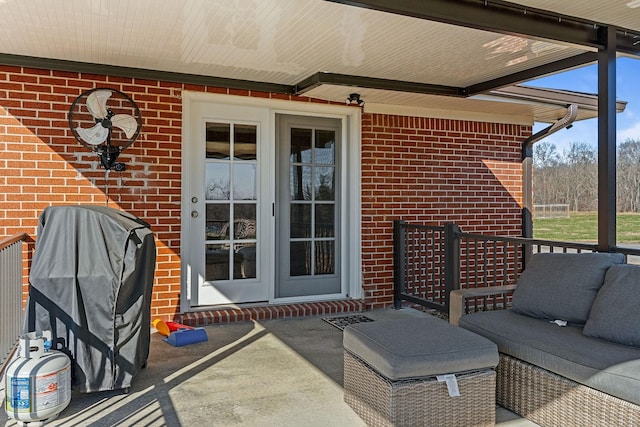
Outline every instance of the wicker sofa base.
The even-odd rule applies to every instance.
[[[393,381],[385,378],[356,356],[346,351],[344,355],[344,401],[370,426],[495,426],[495,371],[489,369],[456,376],[461,396],[457,397],[450,397],[445,383],[439,382],[433,377],[410,380]]]
[[[501,353],[497,373],[496,399],[498,404],[542,426],[582,427],[591,426],[640,426],[640,406],[631,403],[577,383],[538,367]]]

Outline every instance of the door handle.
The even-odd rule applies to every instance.
[[[200,214],[196,211],[195,210],[191,211],[191,217],[193,218],[197,218],[199,215]]]

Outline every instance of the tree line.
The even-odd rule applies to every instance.
[[[533,198],[534,204],[568,204],[571,211],[597,211],[597,177],[598,161],[597,150],[589,144],[578,142],[571,143],[567,149],[559,152],[554,144],[544,141],[534,145],[533,158],[534,167],[533,176]],[[617,149],[616,169],[617,179],[617,212],[640,212],[640,140],[629,139],[619,145]]]

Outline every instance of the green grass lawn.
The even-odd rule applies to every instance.
[[[571,213],[569,218],[560,218],[538,219],[534,219],[534,238],[538,239],[581,242],[597,242],[597,213]],[[640,243],[640,214],[617,214],[617,239],[618,243]]]

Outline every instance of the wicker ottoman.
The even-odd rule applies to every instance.
[[[499,359],[496,345],[487,339],[434,317],[427,317],[354,324],[345,328],[343,338],[344,350],[344,399],[368,425],[383,426],[495,426],[495,368]],[[456,397],[456,385],[459,393]]]

